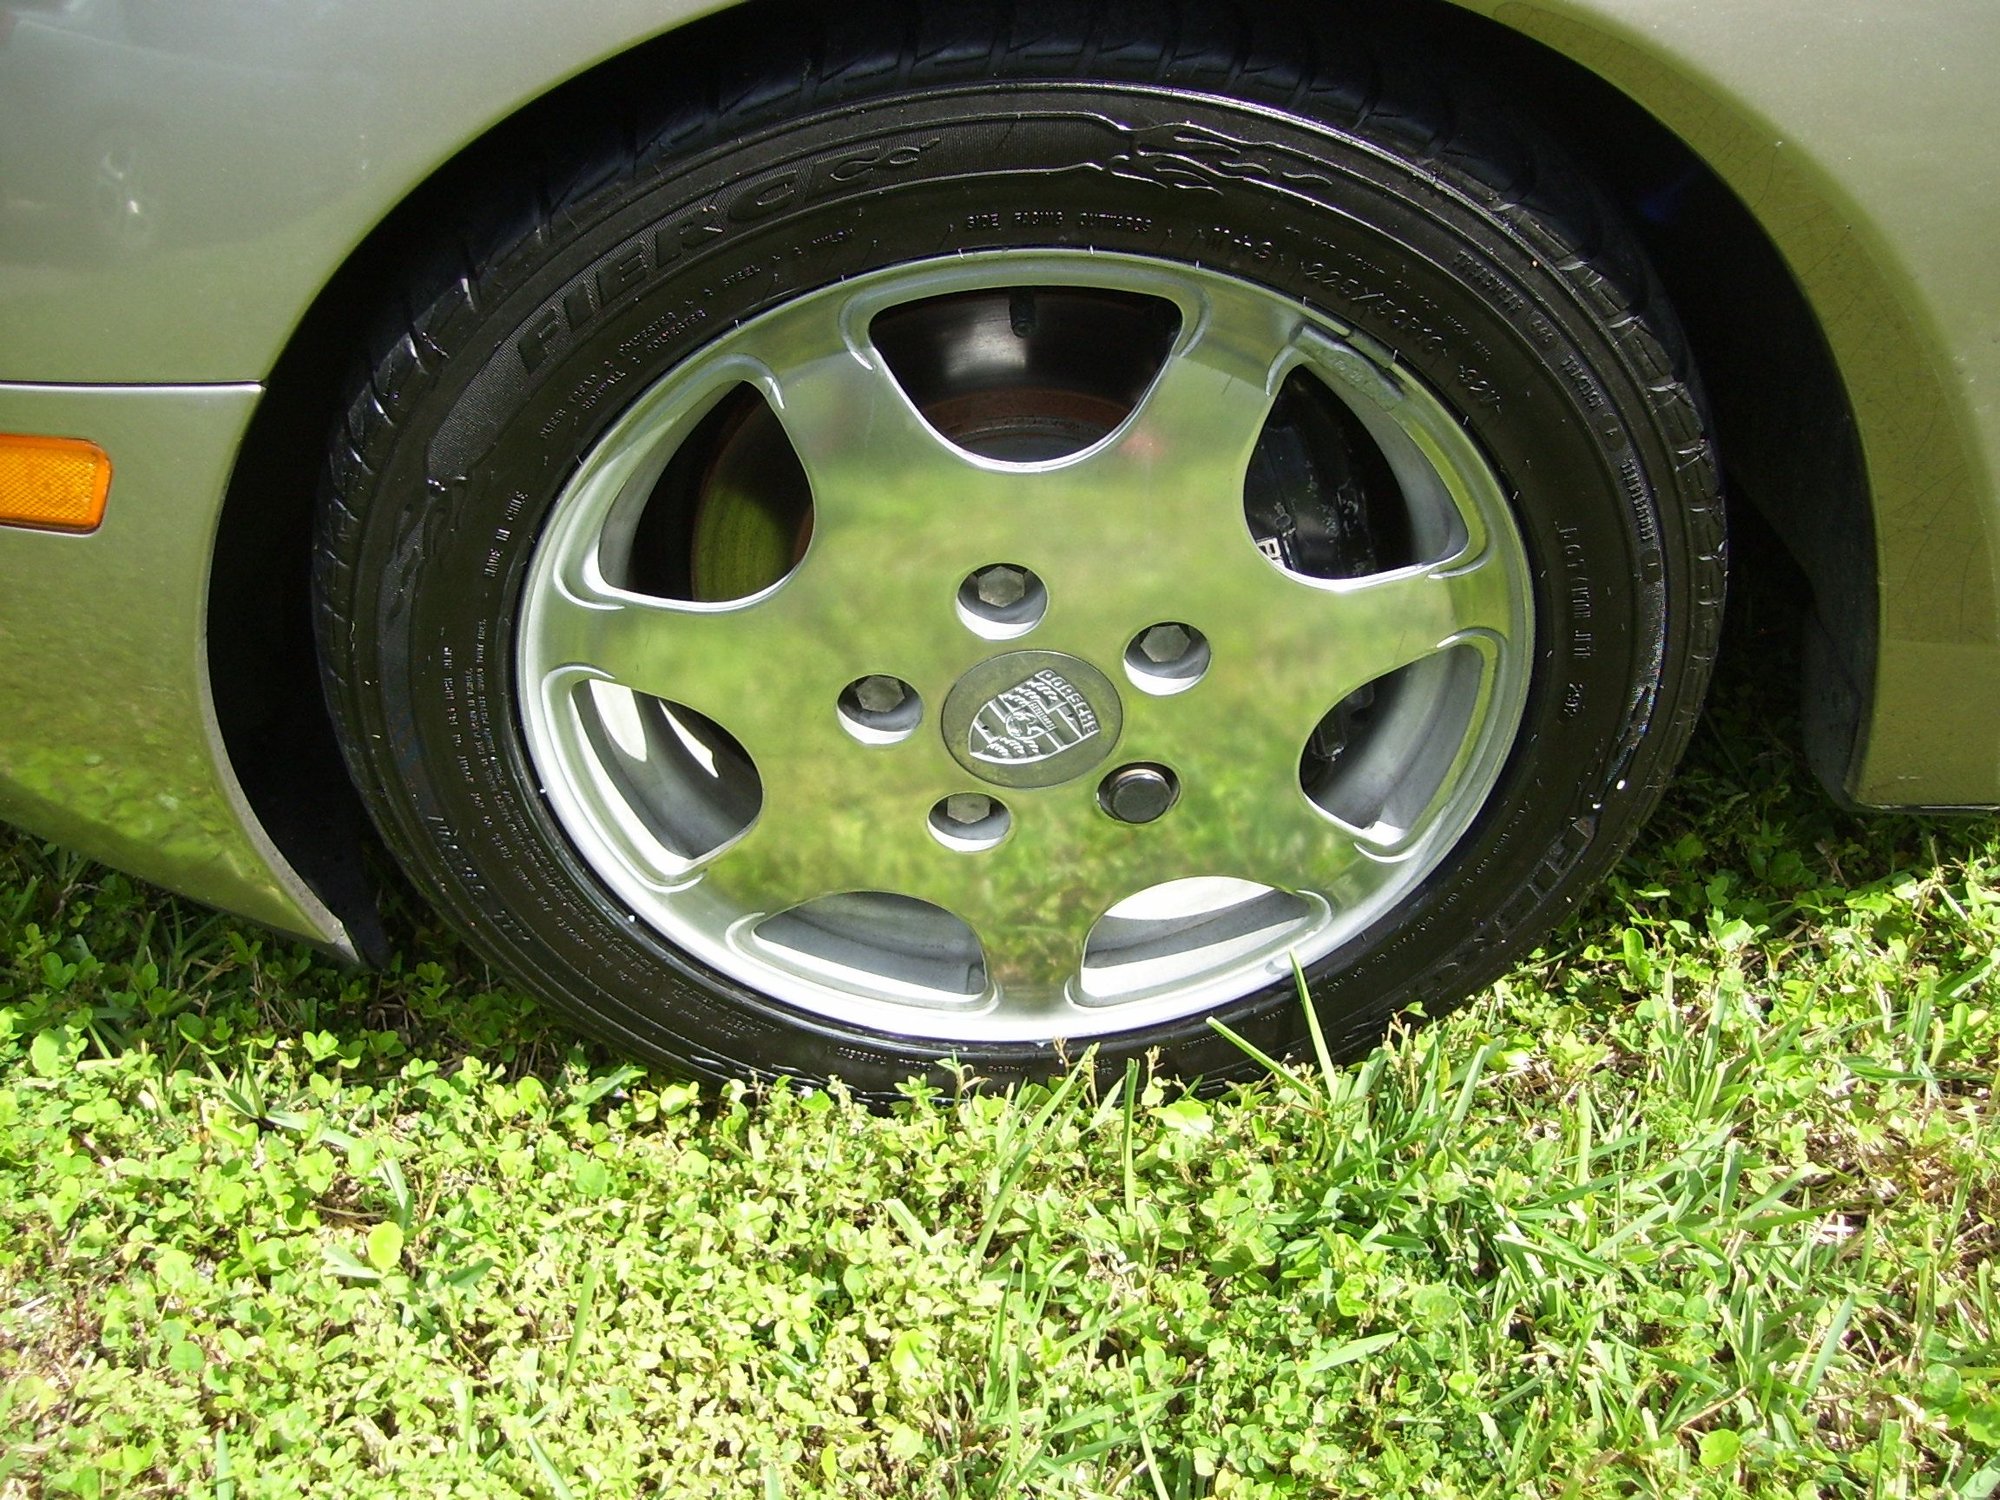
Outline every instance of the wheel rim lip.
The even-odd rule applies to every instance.
[[[1187,1020],[1286,979],[1295,963],[1311,966],[1370,926],[1438,868],[1484,808],[1511,752],[1526,704],[1533,653],[1531,592],[1525,547],[1496,475],[1452,411],[1405,365],[1371,366],[1351,383],[1390,386],[1379,403],[1403,409],[1394,418],[1363,410],[1366,401],[1325,381],[1376,434],[1422,451],[1441,485],[1470,493],[1484,536],[1479,545],[1500,555],[1518,618],[1507,640],[1494,646],[1480,717],[1461,752],[1468,765],[1448,808],[1415,843],[1383,861],[1398,868],[1361,902],[1335,910],[1314,892],[1284,940],[1109,1001],[1091,996],[1080,973],[1059,1027],[1044,1014],[1016,1015],[996,1006],[994,990],[947,1004],[921,986],[776,951],[753,935],[766,913],[730,909],[697,881],[681,884],[636,867],[613,829],[621,812],[594,789],[563,700],[580,678],[545,661],[538,645],[537,606],[563,569],[595,555],[608,517],[636,491],[645,492],[737,366],[752,385],[759,365],[742,358],[744,329],[755,329],[762,315],[715,339],[654,382],[594,441],[552,506],[527,572],[515,651],[521,730],[554,819],[587,869],[625,904],[634,920],[722,975],[821,1021],[944,1044],[1030,1043],[1105,1035]],[[951,291],[1031,286],[1065,286],[1172,293],[1212,285],[1286,303],[1310,326],[1344,339],[1353,328],[1250,281],[1159,258],[1057,250],[1010,250],[901,264],[790,300],[775,313],[810,298],[844,298],[840,322],[865,345],[868,320],[884,308]],[[783,579],[753,596],[701,609],[749,608],[785,586]],[[1030,643],[994,640],[986,659],[1025,652]],[[1060,469],[1094,450],[1061,458],[1000,468]],[[1094,783],[1109,759],[1063,779]]]

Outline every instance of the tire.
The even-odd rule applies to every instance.
[[[1197,5],[1118,25],[1027,5],[952,20],[868,12],[816,33],[806,60],[712,37],[719,102],[667,82],[655,123],[616,132],[531,193],[381,348],[334,444],[315,578],[327,690],[353,773],[387,843],[417,886],[504,971],[625,1051],[704,1077],[798,1075],[885,1096],[912,1072],[1032,1077],[1095,1043],[1103,1067],[1157,1049],[1184,1076],[1239,1077],[1254,1065],[1209,1020],[1276,1054],[1304,1044],[1293,957],[1332,1044],[1351,1054],[1413,1002],[1435,1015],[1535,943],[1630,841],[1687,739],[1718,636],[1724,564],[1716,472],[1675,328],[1639,255],[1549,142],[1348,20],[1268,39]]]

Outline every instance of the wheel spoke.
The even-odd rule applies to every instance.
[[[1278,753],[1269,744],[1263,757],[1248,763],[1238,762],[1219,775],[1202,774],[1209,769],[1196,763],[1184,784],[1190,788],[1173,814],[1192,832],[1188,842],[1197,843],[1219,825],[1235,831],[1224,852],[1203,860],[1195,850],[1184,866],[1192,873],[1222,875],[1255,882],[1295,894],[1317,896],[1336,911],[1351,909],[1363,900],[1379,880],[1379,868],[1365,857],[1362,842],[1306,799],[1297,775],[1297,756]]]
[[[1246,471],[1283,376],[1294,358],[1292,309],[1238,312],[1226,293],[1218,311],[1202,298],[1189,299],[1183,337],[1122,425],[1099,445],[1073,457],[994,476],[1012,487],[985,493],[960,542],[990,554],[985,560],[1020,559],[1031,562],[1048,587],[1051,605],[1036,643],[1112,661],[1133,633],[1163,616],[1167,601],[1182,599],[1187,585],[1262,588],[1270,571],[1249,535],[1241,505]]]
[[[1269,307],[1240,308],[1229,298],[1221,310],[1212,309],[1168,359],[1109,452],[1131,468],[1139,516],[1155,515],[1164,503],[1180,524],[1218,513],[1233,521],[1239,511],[1245,472],[1270,411],[1284,373],[1293,361],[1294,320],[1274,317]]]
[[[1023,486],[1021,477],[956,449],[926,422],[866,336],[866,305],[832,301],[785,311],[747,343],[748,354],[763,371],[758,382],[801,462],[812,494],[812,537],[805,555],[785,585],[782,606],[802,642],[838,644],[856,671],[893,672],[938,694],[977,657],[978,643],[961,630],[951,609],[957,581],[973,569],[1005,556]]]
[[[707,889],[734,910],[774,915],[821,896],[850,892],[877,892],[920,899],[966,922],[978,939],[998,1006],[1012,1022],[1044,1017],[1048,1036],[1065,1035],[1063,1019],[1091,925],[1107,903],[1094,884],[1051,880],[1047,849],[1063,840],[1060,818],[1034,817],[1045,808],[1015,806],[1017,838],[999,850],[971,853],[944,847],[926,829],[927,800],[897,776],[842,785],[829,805],[810,795],[784,794],[743,840],[716,858],[701,876]]]
[[[764,368],[764,392],[800,459],[814,494],[814,532],[825,550],[842,550],[854,529],[875,533],[925,525],[940,507],[947,506],[981,473],[977,465],[928,426],[867,336],[858,311],[847,303],[812,304],[781,314],[768,329],[759,327],[747,350]]]
[[[698,873],[705,893],[731,910],[751,917],[773,915],[817,898],[846,891],[872,888],[854,858],[841,855],[854,841],[855,821],[844,808],[827,809],[811,805],[810,788],[777,780],[767,783],[766,802],[745,836],[703,863]]]
[[[1211,694],[1201,723],[1181,726],[1194,737],[1221,736],[1239,756],[1261,743],[1280,743],[1295,759],[1307,735],[1329,709],[1356,690],[1437,653],[1455,641],[1479,634],[1510,650],[1521,641],[1525,627],[1521,602],[1513,598],[1504,565],[1490,557],[1449,569],[1416,568],[1351,580],[1305,580],[1265,566],[1256,588],[1224,589],[1225,569],[1192,586],[1190,610],[1215,623],[1209,631],[1214,663],[1202,687]]]
[[[1342,900],[1362,863],[1352,837],[1304,801],[1292,775],[1289,800],[1268,772],[1254,788],[1241,778],[1195,782],[1183,803],[1155,824],[1122,825],[1098,811],[1090,786],[1069,786],[1015,802],[1015,838],[995,851],[933,860],[918,894],[965,920],[980,939],[1001,1012],[1011,1020],[1039,1019],[1060,1037],[1092,927],[1112,906],[1142,891],[1194,876],[1232,877]],[[1225,816],[1250,837],[1218,841],[1214,831]]]
[[[1094,833],[1098,861],[1091,875],[1106,907],[1147,887],[1194,877],[1224,877],[1252,881],[1292,893],[1320,896],[1337,908],[1352,903],[1373,877],[1366,868],[1360,840],[1306,799],[1298,777],[1299,747],[1289,747],[1266,728],[1250,735],[1193,733],[1172,712],[1172,699],[1136,708],[1128,722],[1128,754],[1143,759],[1151,742],[1170,747],[1181,795],[1169,812],[1153,823],[1125,827],[1099,817]]]
[[[1047,477],[1067,496],[1062,515],[1065,532],[1095,541],[1101,557],[1118,556],[1141,566],[1153,555],[1181,565],[1220,546],[1248,544],[1241,513],[1244,476],[1285,372],[1293,362],[1297,319],[1281,306],[1221,295],[1186,308],[1191,325],[1123,426],[1101,448]]]
[[[1102,838],[1102,820],[1089,805],[1087,792],[1071,787],[1013,801],[1014,838],[993,851],[970,855],[942,849],[926,871],[921,895],[966,921],[980,941],[999,1008],[1012,1019],[1047,1017],[1050,1036],[1065,1035],[1062,1021],[1091,926],[1120,889],[1110,865],[1116,860]]]
[[[756,758],[783,747],[802,710],[817,696],[823,716],[829,716],[840,684],[838,663],[831,663],[830,682],[814,680],[813,662],[801,661],[790,621],[767,601],[717,606],[677,603],[605,589],[588,590],[585,597],[553,588],[535,601],[527,628],[535,632],[536,655],[552,676],[588,675],[694,709],[728,728]],[[744,662],[769,662],[766,692],[745,692]]]

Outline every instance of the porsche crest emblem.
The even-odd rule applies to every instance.
[[[1081,691],[1053,669],[1044,669],[987,699],[973,715],[967,735],[967,752],[976,760],[998,765],[1024,765],[1047,760],[1100,734],[1099,718]]]

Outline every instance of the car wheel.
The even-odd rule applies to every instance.
[[[1240,38],[1226,52],[1189,51],[1191,8],[1159,36],[1108,42],[1046,26],[847,46],[823,36],[807,69],[742,60],[735,102],[668,108],[654,149],[607,145],[494,235],[379,356],[337,442],[319,551],[319,609],[330,696],[361,791],[413,881],[506,971],[630,1051],[705,1075],[840,1074],[866,1092],[951,1061],[998,1079],[1040,1072],[1090,1042],[1109,1063],[1159,1047],[1179,1071],[1225,1077],[1247,1065],[1209,1019],[1282,1053],[1304,1038],[1295,963],[1336,1046],[1362,1045],[1403,1005],[1444,1006],[1534,942],[1630,838],[1687,736],[1718,630],[1722,561],[1716,478],[1673,328],[1638,257],[1549,144],[1441,87],[1346,33],[1306,72]]]

